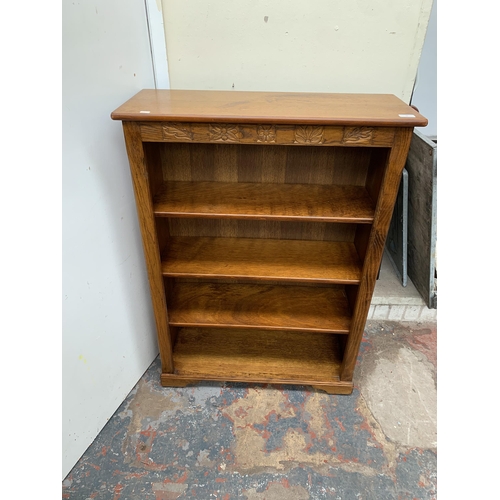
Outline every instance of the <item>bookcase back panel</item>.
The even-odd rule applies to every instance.
[[[230,182],[279,183],[330,184],[364,186],[366,182],[371,156],[378,148],[323,147],[319,148],[312,146],[295,147],[291,146],[275,146],[257,147],[253,145],[162,143],[156,143],[153,147],[160,148],[163,176],[164,181],[207,181]]]
[[[158,224],[168,224],[170,235],[174,237],[177,236],[226,237],[287,239],[325,241],[339,241],[354,242],[356,230],[356,224],[337,224],[318,222],[292,222],[249,220],[217,219],[174,218],[168,219],[158,219]]]

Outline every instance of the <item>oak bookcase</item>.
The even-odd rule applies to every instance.
[[[353,373],[399,185],[414,126],[425,126],[428,120],[393,95],[161,90],[142,90],[110,115],[113,119],[122,121],[146,260],[162,366],[161,383],[165,386],[181,386],[203,380],[310,385],[333,394],[351,394]]]

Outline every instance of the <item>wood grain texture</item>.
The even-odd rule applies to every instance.
[[[240,238],[216,238],[178,237],[171,239],[162,258],[162,271],[164,276],[174,277],[223,278],[234,278],[256,280],[277,280],[301,282],[356,284],[360,282],[362,266],[353,243],[312,241]]]
[[[241,123],[233,124],[222,123],[212,124],[203,123],[149,122],[142,122],[141,127],[142,139],[147,142],[202,143],[237,144],[254,144],[267,146],[276,145],[310,146],[390,146],[394,136],[396,128],[383,126],[377,127],[353,127],[305,125],[258,125]]]
[[[161,270],[161,264],[159,248],[150,190],[148,171],[140,134],[140,127],[134,122],[124,122],[123,127],[125,140],[129,161],[135,196],[138,216],[142,237],[143,246],[147,269],[154,313],[163,372],[171,373],[173,371],[172,344],[169,329],[165,292]]]
[[[406,166],[409,176],[408,211],[408,274],[429,308],[437,308],[437,288],[435,278],[436,265],[437,211],[437,145],[418,131],[414,131],[411,143]]]
[[[256,220],[220,219],[174,218],[157,217],[157,221],[164,218],[169,224],[171,236],[212,237],[228,238],[232,237],[251,238],[266,238],[288,240],[334,241],[343,242],[353,242],[357,228],[363,227],[370,228],[368,224],[351,224],[347,223],[335,224],[324,222],[315,222]]]
[[[378,199],[383,178],[389,157],[390,149],[385,148],[381,149],[373,150],[370,160],[370,163],[366,180],[366,189],[374,203],[376,204]]]
[[[366,225],[357,225],[356,230],[354,241],[355,246],[357,250],[358,255],[359,255],[362,261],[364,261],[368,248],[371,231],[372,226]]]
[[[150,196],[153,197],[162,189],[164,182],[162,171],[158,166],[161,165],[161,150],[152,143],[142,143],[145,164],[146,166]]]
[[[382,256],[402,173],[406,160],[412,134],[412,129],[402,129],[397,132],[394,144],[391,150],[383,178],[375,214],[375,217],[370,234],[363,266],[362,278],[359,287],[356,304],[353,313],[351,328],[345,351],[341,373],[341,380],[351,381],[353,374],[360,345]]]
[[[326,383],[318,384],[311,384],[313,389],[320,390],[324,391],[331,395],[348,395],[352,394],[353,388],[353,382],[348,382],[338,381],[340,382],[335,382],[331,384],[324,384]]]
[[[354,186],[287,184],[200,182],[166,182],[163,189],[154,199],[154,211],[156,216],[167,217],[194,217],[251,219],[319,221],[355,223],[372,223],[374,214],[374,205],[364,187]]]
[[[202,380],[209,380],[223,382],[232,382],[252,384],[259,383],[266,384],[287,385],[296,385],[311,386],[314,390],[323,391],[332,395],[350,395],[353,390],[353,383],[340,381],[336,380],[332,382],[317,381],[301,379],[266,378],[257,375],[246,378],[236,375],[230,377],[226,376],[210,375],[204,375]],[[188,377],[182,375],[162,373],[160,376],[161,385],[165,387],[184,387],[196,384],[201,380],[195,380],[188,376]]]
[[[190,144],[171,143],[154,145],[161,153],[163,177],[165,181],[206,181],[317,184],[327,184],[365,186],[367,173],[372,162],[371,157],[388,148],[348,148],[344,147],[320,148],[310,146],[298,148],[287,146],[270,146],[265,148],[246,145]]]
[[[177,90],[152,90],[146,89],[141,91],[111,113],[111,118],[116,120],[192,122],[217,123],[299,124],[340,125],[359,127],[382,126],[413,127],[427,125],[428,120],[395,96],[386,94],[358,94],[251,92],[227,91]],[[185,132],[180,131],[179,141]]]
[[[270,331],[227,330],[198,328],[182,328],[179,332],[179,337],[174,349],[175,375],[196,379],[226,380],[264,382],[302,381],[306,382],[330,382],[338,380],[342,356],[337,336],[306,332]]]
[[[348,333],[351,320],[347,299],[342,286],[335,286],[316,288],[312,287],[245,284],[235,284],[178,282],[174,285],[173,294],[169,301],[169,313],[170,325],[182,327],[210,327],[261,329],[279,329],[342,333]]]

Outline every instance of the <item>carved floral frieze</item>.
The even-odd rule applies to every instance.
[[[294,142],[298,144],[319,144],[323,143],[324,139],[323,135],[324,133],[324,128],[320,126],[295,126],[295,138]]]
[[[193,140],[193,134],[189,124],[175,123],[174,122],[163,125],[163,135],[165,139],[189,140]]]
[[[276,140],[276,125],[258,125],[257,128],[257,142],[270,143],[274,143]]]
[[[373,133],[373,128],[369,127],[356,127],[354,128],[346,128],[344,133],[343,142],[346,143],[364,143],[368,142],[372,139]]]
[[[214,141],[231,142],[239,142],[242,136],[239,126],[235,125],[227,124],[209,124],[209,136],[210,140]]]
[[[164,122],[156,124],[148,123],[143,125],[143,133],[147,140],[162,140],[168,142],[187,142],[249,144],[316,145],[391,145],[394,137],[394,129],[389,127],[353,126],[296,125],[282,124],[258,124],[210,123]]]

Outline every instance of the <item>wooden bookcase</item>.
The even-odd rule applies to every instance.
[[[428,120],[393,95],[330,94],[161,90],[143,90],[113,112],[111,118],[122,121],[143,241],[162,363],[161,383],[165,386],[181,386],[203,380],[211,380],[309,385],[336,394],[351,394],[353,373],[413,128],[426,125]]]

